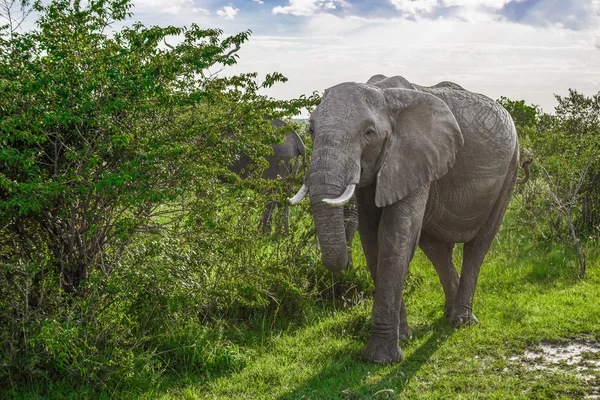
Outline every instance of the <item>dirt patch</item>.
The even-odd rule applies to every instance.
[[[545,370],[564,373],[573,374],[580,379],[585,385],[590,387],[590,392],[586,398],[593,399],[600,399],[600,386],[597,385],[600,380],[600,343],[589,341],[576,341],[568,343],[555,343],[543,342],[530,349],[526,350],[524,354],[508,358],[511,361],[520,363],[526,368],[532,370]]]

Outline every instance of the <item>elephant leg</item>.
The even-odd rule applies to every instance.
[[[463,250],[463,261],[459,285],[452,310],[450,322],[455,325],[474,324],[478,322],[472,311],[473,299],[480,269],[482,263],[486,254],[490,247],[495,236],[498,231],[511,198],[517,176],[518,167],[514,167],[514,174],[508,176],[505,180],[501,194],[491,211],[487,221],[484,226],[480,229],[475,238],[465,244]],[[518,155],[518,149],[513,160],[515,165],[517,165]]]
[[[469,325],[476,324],[478,321],[472,311],[473,298],[481,265],[493,239],[493,234],[489,238],[477,237],[464,245],[463,252],[463,261],[458,290],[453,303],[450,321],[453,325]]]
[[[379,225],[382,213],[382,209],[375,206],[375,186],[371,185],[367,187],[356,190],[356,198],[358,214],[358,229],[361,242],[367,265],[374,283],[376,282],[378,255],[378,237]],[[346,230],[346,238],[348,241],[348,230]]]
[[[282,221],[283,227],[283,233],[287,235],[289,228],[289,224],[288,220],[289,214],[289,207],[288,205],[284,205],[279,202],[278,201],[277,206],[281,209],[283,209]]]
[[[375,186],[372,185],[366,188],[357,190],[356,198],[358,214],[358,219],[357,223],[362,246],[370,273],[374,283],[377,283],[378,245],[378,237],[379,225],[382,213],[382,209],[375,206],[374,198],[375,194]],[[402,300],[399,313],[398,324],[399,340],[407,340],[412,337],[412,333],[409,328],[407,320],[405,303],[403,297]],[[346,229],[346,236],[348,241],[348,229]]]
[[[472,311],[473,299],[480,269],[482,263],[500,225],[501,219],[492,218],[474,239],[464,244],[463,253],[463,260],[458,289],[454,301],[450,321],[454,325],[470,325],[478,322]]]
[[[459,284],[459,277],[452,259],[452,255],[455,244],[439,240],[425,232],[422,231],[419,246],[432,263],[437,272],[445,294],[445,317],[450,318],[452,314],[452,309],[454,301]]]
[[[405,302],[402,296],[401,301],[399,316],[398,329],[399,341],[404,341],[412,339],[412,332],[409,327],[407,317]]]
[[[421,187],[399,201],[383,209],[380,220],[378,232],[378,252],[377,267],[375,273],[375,290],[372,316],[371,337],[362,355],[364,360],[380,363],[398,362],[403,356],[398,344],[400,337],[399,329],[401,311],[406,316],[402,295],[402,291],[408,266],[413,257],[418,242],[428,195],[429,183]],[[359,223],[359,232],[362,228],[362,219]],[[361,232],[361,241],[363,236]]]
[[[278,202],[274,201],[270,201],[265,205],[265,209],[263,211],[261,218],[261,227],[263,234],[267,234],[270,233],[273,214],[273,212]]]

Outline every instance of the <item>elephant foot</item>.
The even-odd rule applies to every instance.
[[[478,323],[477,319],[473,313],[469,311],[458,315],[453,315],[450,319],[450,323],[455,326],[467,326],[474,325]]]
[[[407,331],[400,331],[399,334],[399,341],[407,341],[412,339],[413,335],[412,336],[412,331],[409,329],[405,330]]]
[[[447,319],[451,319],[452,313],[452,308],[453,310],[452,303],[447,301],[446,301],[444,309],[444,315]]]
[[[371,338],[368,343],[362,354],[362,359],[367,362],[382,364],[386,364],[395,363],[403,359],[403,354],[396,340],[391,340],[375,339]]]
[[[412,332],[409,328],[407,324],[403,324],[405,325],[400,324],[399,329],[399,341],[404,341],[411,340],[412,338]]]

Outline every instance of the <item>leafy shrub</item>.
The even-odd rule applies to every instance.
[[[580,243],[581,238],[594,238],[600,229],[600,164],[598,156],[600,145],[600,94],[589,97],[570,89],[567,97],[556,96],[558,104],[553,115],[543,113],[539,108],[525,105],[523,101],[513,101],[503,97],[500,102],[513,116],[525,155],[522,159],[534,157],[531,183],[516,190],[523,215],[523,223],[529,226],[531,232],[539,238],[547,241],[566,240],[573,242],[578,254],[580,270],[578,275],[583,276],[586,268],[585,253]]]
[[[141,379],[189,362],[189,369],[206,373],[213,369],[234,368],[244,362],[241,352],[214,333],[209,324],[225,317],[250,318],[257,313],[274,313],[284,296],[300,304],[308,298],[287,274],[295,259],[291,254],[306,237],[290,235],[290,247],[273,249],[268,239],[257,239],[256,209],[264,203],[267,183],[255,178],[237,183],[231,194],[220,183],[235,155],[244,151],[264,169],[264,156],[285,132],[272,128],[268,120],[297,114],[299,108],[316,103],[317,97],[278,102],[257,92],[286,79],[275,72],[259,82],[255,73],[224,78],[205,74],[212,65],[230,66],[238,61],[234,51],[249,38],[249,31],[223,39],[219,29],[145,27],[138,22],[110,33],[112,23],[130,18],[131,2],[98,0],[86,3],[58,0],[45,4],[36,1],[34,8],[39,15],[37,29],[20,35],[4,25],[0,31],[0,323],[0,381],[11,387],[37,382],[41,386],[56,379],[89,384],[96,390],[131,379]],[[181,35],[182,43],[162,48],[167,37]]]

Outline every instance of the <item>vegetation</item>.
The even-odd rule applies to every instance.
[[[29,9],[11,0],[3,0],[0,13],[7,21],[0,32],[0,398],[303,398],[582,397],[597,392],[600,382],[598,371],[580,377],[567,365],[537,370],[513,358],[540,341],[600,341],[600,256],[596,240],[600,224],[599,184],[600,94],[588,98],[572,89],[551,115],[522,101],[499,99],[514,118],[521,139],[522,159],[533,158],[531,182],[518,188],[500,234],[484,264],[474,304],[480,325],[456,330],[443,319],[443,294],[433,268],[420,251],[411,267],[406,294],[409,319],[415,338],[403,344],[406,360],[395,366],[362,364],[358,356],[368,337],[372,286],[358,240],[354,241],[354,266],[339,274],[328,273],[321,265],[307,202],[290,211],[290,229],[286,235],[276,222],[273,233],[262,235],[259,216],[270,195],[284,202],[287,195],[280,182],[265,182],[258,178],[266,163],[263,157],[286,131],[272,128],[269,119],[290,117],[318,103],[318,95],[283,102],[260,94],[260,89],[285,82],[285,77],[275,72],[260,81],[255,73],[222,78],[218,72],[239,61],[236,51],[250,38],[250,31],[224,38],[220,29],[153,27],[130,23],[130,0],[36,2],[37,28],[23,34],[17,28]],[[242,151],[256,162],[256,171],[243,181],[227,168]],[[310,153],[310,137],[299,127]],[[112,30],[114,22],[126,22],[120,30]]]
[[[300,313],[289,315],[266,312],[260,317],[243,322],[238,319],[225,318],[213,327],[221,336],[195,335],[196,344],[214,349],[180,349],[181,342],[173,343],[170,350],[191,356],[202,352],[212,355],[214,362],[204,366],[204,374],[192,368],[189,360],[184,364],[163,364],[163,369],[144,380],[122,382],[118,388],[100,392],[105,397],[163,399],[229,398],[238,399],[286,399],[497,398],[545,399],[550,398],[580,398],[597,393],[600,374],[598,369],[588,368],[579,376],[575,369],[586,365],[584,360],[574,366],[563,363],[539,370],[536,359],[524,362],[520,358],[524,351],[543,341],[559,344],[579,340],[594,343],[600,342],[600,311],[593,305],[600,297],[600,255],[596,248],[589,247],[589,271],[585,280],[577,280],[576,255],[572,248],[560,245],[544,246],[532,240],[517,217],[514,203],[481,272],[475,303],[475,311],[480,321],[476,326],[454,329],[443,318],[444,297],[435,270],[419,250],[411,266],[412,278],[421,284],[407,300],[407,311],[414,338],[401,344],[406,358],[398,365],[382,366],[362,363],[360,354],[368,338],[372,300],[356,294],[351,299],[339,292],[336,297],[306,304]],[[24,398],[36,398],[41,392],[52,398],[99,396],[97,391],[64,380],[49,386],[37,384],[18,394]],[[365,260],[356,240],[354,250],[355,269],[365,271]],[[349,271],[337,279],[353,279],[353,271]],[[460,247],[456,252],[457,262],[460,258]],[[229,344],[225,351],[218,345]]]
[[[204,320],[218,317],[232,302],[250,310],[268,303],[276,276],[260,268],[257,278],[247,257],[260,260],[268,250],[245,246],[257,235],[228,223],[241,209],[227,206],[231,202],[265,203],[264,195],[254,197],[246,191],[266,186],[256,179],[247,179],[228,194],[221,180],[231,175],[226,167],[243,151],[264,168],[264,155],[284,132],[272,128],[269,120],[297,114],[300,107],[313,105],[315,98],[279,101],[261,95],[258,90],[286,80],[275,72],[259,82],[254,73],[224,78],[210,74],[209,68],[224,68],[236,62],[235,50],[248,39],[249,31],[223,39],[218,29],[145,27],[139,22],[110,33],[112,23],[129,18],[130,1],[92,1],[86,4],[64,0],[32,5],[39,16],[36,30],[20,34],[7,25],[0,42],[0,259],[2,270],[0,285],[0,347],[3,363],[0,379],[14,387],[33,380],[65,377],[100,385],[132,374],[137,369],[157,369],[164,350],[180,339],[163,332],[169,326],[180,330],[174,336],[196,331],[190,341],[205,330]],[[167,45],[166,38],[177,35],[183,38],[176,46]],[[208,361],[201,356],[196,365],[201,372]],[[298,246],[305,238],[292,238],[290,246]],[[234,275],[221,272],[235,269]]]
[[[513,101],[504,97],[499,101],[511,114],[515,120],[524,154],[523,159],[534,159],[532,166],[533,176],[532,183],[518,191],[523,201],[523,216],[538,239],[550,241],[571,240],[577,251],[579,260],[580,276],[585,274],[585,255],[579,243],[581,237],[595,238],[600,230],[600,168],[598,148],[600,150],[600,93],[594,96],[588,97],[571,89],[566,97],[556,96],[558,104],[553,115],[543,113],[539,108],[527,105],[522,101]]]

